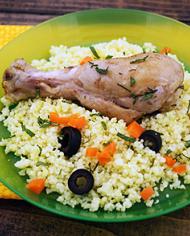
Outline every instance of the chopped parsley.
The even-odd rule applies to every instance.
[[[137,64],[145,61],[148,57],[148,55],[143,58],[137,59],[130,62],[130,64]]]
[[[91,116],[101,116],[101,113],[93,113],[91,114],[89,115]]]
[[[180,154],[187,158],[190,158],[190,157],[186,156],[186,155],[182,153]]]
[[[144,100],[145,101],[151,99],[154,95],[154,93],[158,90],[156,89],[147,88],[149,89],[141,95],[138,95],[133,92],[128,88],[126,86],[119,83],[117,83],[117,85],[128,91],[130,93],[130,97],[133,98],[133,104],[135,104],[136,103],[138,98],[141,97],[143,101]],[[130,87],[132,87],[136,84],[136,80],[132,77],[130,77]]]
[[[186,140],[188,141],[185,141],[185,147],[188,148],[190,147],[190,140]]]
[[[95,70],[100,74],[107,74],[108,70],[108,66],[106,69],[99,68],[98,66],[94,68],[96,69]]]
[[[100,74],[107,74],[108,70],[108,66],[106,69],[100,68],[99,69],[98,65],[93,63],[94,62],[89,62],[89,63],[91,66],[92,69],[94,67],[96,71]]]
[[[179,85],[181,86],[178,86],[176,90],[178,89],[182,89],[183,90],[184,89],[184,85]]]
[[[99,162],[97,162],[95,166],[91,171],[92,172],[94,172],[98,166],[99,164]]]
[[[99,66],[98,65],[90,61],[89,60],[89,64],[91,65],[91,68],[95,67]]]
[[[149,90],[142,95],[144,101],[151,99],[154,95],[154,94],[157,90],[156,89],[154,90],[150,88],[147,89]]]
[[[35,97],[38,97],[36,98],[40,97],[40,88],[36,88]]]
[[[130,77],[130,87],[132,87],[136,84],[136,80],[132,77]]]
[[[36,166],[47,166],[48,164],[41,161],[38,161],[36,164]]]
[[[63,98],[63,102],[70,104],[72,104],[72,101],[64,99]]]
[[[129,89],[123,85],[119,83],[116,84],[121,87],[131,93],[131,90]]]
[[[40,151],[39,156],[41,155],[42,149],[39,145],[37,145]]]
[[[52,123],[51,121],[44,119],[42,119],[39,115],[37,122],[38,120],[38,123],[41,128],[45,128],[50,126]]]
[[[35,135],[31,130],[27,129],[23,123],[21,123],[22,130],[25,132],[31,137],[35,136]]]
[[[104,130],[107,130],[107,126],[105,122],[103,121],[101,121],[101,124]]]
[[[105,59],[110,59],[114,56],[111,55],[107,55]]]
[[[188,102],[187,113],[188,115],[190,108],[190,100]]]
[[[117,135],[119,137],[124,140],[128,142],[132,142],[131,143],[135,142],[136,139],[131,137],[129,137],[123,134],[118,132]]]
[[[172,154],[172,150],[170,149],[169,149],[166,151],[166,155],[170,154],[171,152]]]
[[[92,46],[90,46],[90,49],[93,54],[95,57],[95,58],[99,59],[100,57],[97,52],[95,48]]]
[[[14,103],[10,105],[8,106],[10,107],[8,107],[10,111],[14,109],[15,108],[17,108],[15,107],[19,104],[18,103]]]
[[[130,96],[131,97],[133,98],[133,105],[136,103],[139,96],[140,95],[136,95],[136,94],[132,92]]]

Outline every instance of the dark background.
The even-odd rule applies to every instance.
[[[113,224],[115,223],[97,223],[83,222],[69,219],[51,214],[37,208],[23,201],[15,200],[6,200],[0,199],[0,236],[13,235],[31,235],[36,236],[40,235],[81,236],[110,236],[114,235],[123,236],[176,236],[190,235],[190,206],[168,215],[149,220],[137,222]],[[47,0],[22,0],[0,0],[0,24],[36,24],[57,15],[62,15],[66,13],[85,9],[89,9],[109,7],[116,8],[132,8],[150,11],[175,18],[190,25],[190,0],[125,0],[105,0],[101,1],[95,0],[67,0],[63,1],[59,0],[55,1]]]
[[[75,11],[87,9],[102,8],[108,7],[115,8],[132,8],[145,10],[154,12],[168,16],[177,19],[186,23],[190,24],[190,0],[55,0],[57,1],[49,0],[0,0],[0,24],[35,24],[42,21],[57,15],[63,15],[63,14]]]

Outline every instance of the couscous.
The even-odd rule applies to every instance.
[[[35,179],[45,180],[40,183],[44,187],[47,194],[54,192],[59,194],[57,201],[74,207],[78,205],[90,211],[96,211],[101,208],[107,211],[125,211],[136,203],[142,201],[149,207],[159,202],[159,193],[167,187],[185,189],[185,184],[190,184],[190,122],[189,118],[190,98],[190,73],[185,71],[184,87],[183,92],[172,110],[144,117],[138,125],[142,131],[151,130],[155,131],[162,141],[158,151],[145,147],[142,139],[131,137],[124,121],[114,118],[110,119],[100,114],[95,110],[90,111],[79,105],[63,99],[39,98],[24,100],[13,106],[4,96],[1,100],[5,106],[1,112],[0,118],[11,134],[10,138],[1,140],[0,145],[5,147],[5,153],[14,152],[21,159],[15,163],[20,175],[28,177],[28,186]],[[79,64],[84,57],[92,57],[92,51],[87,47],[69,47],[63,46],[52,46],[50,50],[50,59],[34,60],[31,65],[42,70],[58,69]],[[146,43],[142,46],[129,43],[125,38],[123,38],[104,43],[94,45],[101,59],[109,55],[116,57],[124,57],[143,52],[153,52],[158,49],[150,43]],[[80,119],[80,134],[76,140],[80,140],[80,146],[77,151],[70,156],[61,151],[62,145],[59,139],[61,127],[55,121],[65,116],[69,125],[68,118]],[[71,190],[72,180],[77,174],[77,170],[82,171],[90,182],[88,189],[81,194]],[[109,154],[107,159],[101,156],[109,147]],[[168,55],[179,61],[175,55],[169,53]],[[69,132],[75,132],[66,130],[63,137]]]

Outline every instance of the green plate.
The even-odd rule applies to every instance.
[[[186,25],[166,17],[146,12],[134,10],[122,9],[102,9],[96,10],[78,12],[58,17],[43,23],[29,30],[11,42],[0,51],[0,77],[2,77],[3,72],[10,64],[14,59],[22,57],[30,62],[34,58],[47,58],[49,49],[51,45],[66,44],[70,46],[75,45],[85,45],[113,39],[125,36],[131,42],[141,44],[144,42],[151,42],[161,48],[167,46],[172,48],[173,53],[177,54],[182,61],[188,66],[190,62],[190,46],[189,42],[190,36],[190,28]],[[101,222],[120,222],[140,220],[159,216],[186,206],[190,203],[190,186],[187,186],[186,190],[166,190],[160,194],[160,203],[148,209],[143,203],[134,205],[135,206],[123,213],[119,212],[108,212],[100,211],[93,213],[84,210],[79,207],[75,208],[64,206],[55,201],[55,196],[43,193],[39,196],[28,191],[25,187],[25,179],[18,175],[17,169],[13,165],[15,159],[13,154],[5,155],[3,147],[0,150],[0,180],[9,188],[25,200],[43,209],[60,215],[82,220]],[[0,128],[0,136],[5,138],[8,133],[1,123]],[[3,89],[0,87],[0,96],[3,96]],[[171,198],[166,198],[167,192]]]

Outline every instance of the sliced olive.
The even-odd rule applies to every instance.
[[[146,130],[147,131],[144,131],[140,137],[140,139],[144,140],[143,141],[143,145],[146,147],[148,147],[152,150],[156,152],[160,152],[159,151],[161,148],[162,144],[162,140],[160,135],[161,134],[153,130]]]
[[[92,173],[85,169],[77,169],[79,170],[74,171],[71,175],[68,180],[68,186],[71,191],[76,194],[81,195],[88,193],[93,187],[94,183],[94,179]]]
[[[58,140],[61,145],[60,149],[63,153],[64,151],[65,156],[70,157],[77,153],[80,147],[81,143],[81,134],[79,130],[75,128],[69,126],[61,129],[60,136]]]

